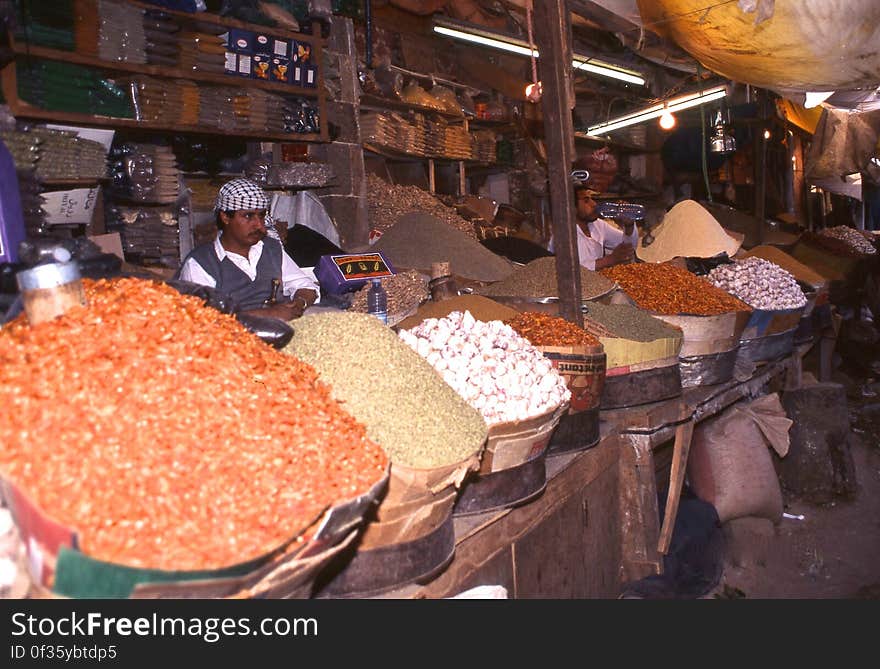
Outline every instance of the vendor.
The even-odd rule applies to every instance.
[[[596,270],[615,265],[633,262],[635,258],[635,250],[639,242],[639,234],[634,222],[628,219],[620,219],[620,227],[608,220],[598,217],[597,204],[593,198],[598,193],[588,187],[589,173],[585,170],[575,170],[572,174],[576,212],[576,232],[579,261],[580,265],[590,270]],[[547,250],[554,252],[552,237]]]
[[[193,248],[174,278],[216,288],[234,298],[239,312],[277,318],[287,321],[297,318],[319,298],[319,285],[291,259],[278,240],[267,236],[266,216],[268,201],[261,187],[248,179],[236,178],[223,185],[218,192],[214,207],[219,234],[215,240]]]

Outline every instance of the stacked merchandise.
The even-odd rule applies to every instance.
[[[388,114],[370,112],[361,116],[360,120],[362,137],[364,141],[378,146],[396,148],[397,144],[397,135],[396,130],[398,123]]]
[[[446,157],[467,160],[471,159],[473,156],[471,137],[467,130],[462,125],[446,125],[443,151],[442,155]]]
[[[36,176],[40,181],[59,180],[92,179],[99,180],[107,177],[106,150],[100,142],[79,137],[75,132],[40,128],[34,128],[29,131],[39,140],[40,153],[36,166]]]
[[[189,80],[175,79],[174,84],[180,89],[181,105],[179,120],[181,125],[188,126],[197,125],[199,121],[199,116],[201,107],[200,100],[200,90],[198,84]]]
[[[179,174],[174,155],[170,148],[156,145],[130,143],[113,151],[113,171],[114,185],[123,197],[138,202],[158,204],[166,204],[173,203],[179,195]]]
[[[232,131],[236,124],[234,104],[234,99],[238,91],[233,88],[222,86],[200,87],[199,114],[199,124],[224,130]]]
[[[98,40],[99,20],[97,3],[93,0],[73,0],[73,4],[75,16],[74,26],[75,50],[79,53],[94,58],[98,58]],[[43,3],[47,5],[56,3]]]
[[[61,0],[49,3],[32,0],[25,0],[15,3],[15,23],[14,36],[17,41],[24,43],[29,43],[45,47],[69,51],[74,50],[74,34],[70,26],[75,25],[74,16],[74,3],[70,0]]]
[[[177,208],[174,204],[179,194],[179,174],[174,155],[169,147],[134,143],[123,145],[112,152],[114,185],[121,197],[131,201],[148,205],[160,204],[168,206],[115,207],[116,223],[109,226],[120,232],[126,259],[141,264],[177,268],[180,262],[179,228]]]
[[[20,62],[17,66],[18,95],[23,100],[42,109],[121,118],[134,118],[134,113],[128,92],[125,87],[117,85],[112,79],[105,78],[97,71],[66,63],[32,58]]]
[[[180,255],[178,213],[175,207],[147,208],[114,207],[117,222],[113,227],[119,231],[122,237],[124,254],[127,260],[144,265],[155,265],[175,269],[180,266]]]
[[[174,127],[181,122],[184,111],[183,90],[173,81],[140,75],[129,79],[117,79],[121,83],[127,83],[131,90],[133,102],[138,120],[167,125]]]
[[[287,133],[310,134],[316,134],[320,132],[320,117],[318,109],[314,103],[304,99],[285,99],[284,110],[284,125],[283,130]]]
[[[446,122],[437,120],[428,119],[422,115],[416,114],[424,129],[425,139],[425,149],[426,155],[433,157],[439,157],[444,155]]]
[[[100,59],[104,60],[121,62],[138,63],[142,64],[146,62],[146,42],[143,23],[143,10],[136,6],[111,0],[97,0],[99,20],[98,41],[98,54]]]
[[[178,34],[180,45],[179,67],[188,70],[218,74],[225,74],[225,39],[218,34],[181,30]]]
[[[240,89],[233,99],[233,106],[235,117],[236,130],[276,133],[281,133],[285,131],[285,116],[290,105],[285,99],[261,90],[250,90]]]
[[[40,145],[42,140],[31,133],[23,132],[12,129],[4,129],[0,134],[0,139],[9,151],[15,163],[25,227],[27,236],[40,236],[49,230],[45,220],[45,213],[42,208],[41,186],[36,176],[36,167],[41,155]]]
[[[497,139],[494,132],[487,130],[479,130],[471,133],[473,141],[473,159],[480,162],[489,163],[495,163],[497,160],[496,145]]]
[[[181,47],[177,34],[181,28],[173,18],[163,12],[148,9],[143,15],[143,28],[146,40],[145,45],[146,62],[153,65],[176,67],[180,61]]]

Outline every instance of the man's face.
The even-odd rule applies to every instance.
[[[224,223],[223,234],[238,245],[248,247],[252,246],[263,239],[267,235],[265,224],[266,209],[258,210],[237,210],[231,214],[221,213],[221,217]]]
[[[577,218],[582,221],[589,222],[596,220],[597,216],[596,207],[596,203],[587,190],[580,190],[575,193],[576,199],[576,210]]]

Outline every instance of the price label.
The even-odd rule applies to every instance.
[[[369,253],[371,254],[347,255],[339,255],[331,256],[332,261],[342,275],[344,281],[361,281],[367,279],[389,277],[395,275],[386,261],[380,253]]]

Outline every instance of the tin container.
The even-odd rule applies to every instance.
[[[72,307],[78,305],[85,306],[87,302],[83,290],[79,268],[75,262],[41,264],[27,270],[22,270],[16,274],[16,281],[22,297],[23,304],[29,323],[34,325],[51,320],[65,313]]]

